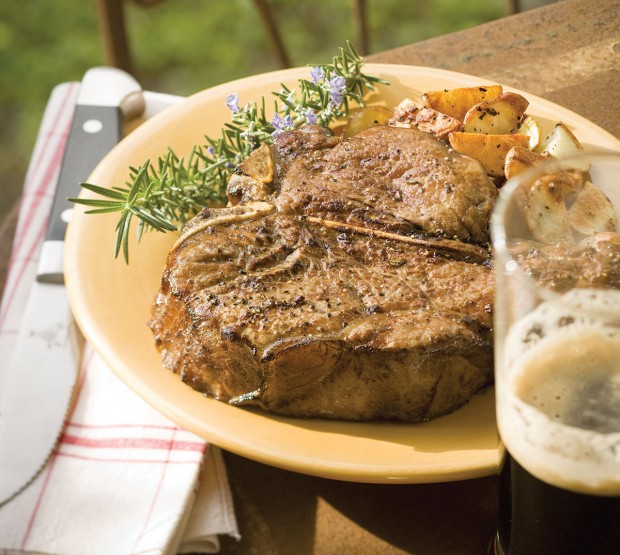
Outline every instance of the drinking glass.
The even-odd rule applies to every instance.
[[[620,237],[617,233],[620,208],[620,155],[612,153],[540,163],[509,180],[501,191],[491,222],[496,280],[496,294],[494,318],[496,401],[498,426],[504,448],[503,461],[500,467],[498,532],[490,551],[500,555],[587,555],[620,553]]]

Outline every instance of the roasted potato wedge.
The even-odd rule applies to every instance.
[[[584,148],[569,128],[564,123],[559,122],[539,146],[537,150],[543,153],[547,153],[557,158],[562,158],[580,155],[584,153]],[[587,160],[576,168],[585,171],[590,171],[591,163]]]
[[[503,176],[506,157],[511,148],[518,146],[527,147],[529,143],[529,139],[526,135],[514,134],[491,135],[476,133],[457,132],[450,134],[449,139],[450,144],[455,151],[468,155],[478,160],[482,165],[487,173],[493,176]]]
[[[503,90],[502,85],[492,85],[490,86],[468,87],[462,88],[448,89],[440,91],[431,91],[426,93],[422,96],[425,106],[431,108],[456,119],[463,122],[466,112],[473,106],[483,101],[494,98],[502,94]]]
[[[376,105],[365,107],[353,113],[344,127],[343,134],[344,138],[348,138],[353,136],[368,128],[381,125],[387,125],[393,114],[392,111],[385,107]]]
[[[586,177],[586,173],[580,170],[562,170],[556,173],[556,184],[561,190],[566,205],[570,207],[582,190],[587,180]]]
[[[523,207],[526,222],[535,239],[550,244],[560,241],[573,241],[580,235],[592,235],[616,231],[618,222],[615,211],[610,201],[600,189],[587,179],[587,174],[581,170],[562,170],[555,173],[545,175],[534,182],[525,195]]]
[[[571,226],[577,231],[585,235],[593,235],[602,232],[611,232],[616,230],[617,220],[615,212],[610,200],[606,197],[604,193],[590,181],[586,181],[583,187],[578,193],[576,198],[568,210],[568,219]]]
[[[525,115],[515,131],[515,133],[527,135],[530,139],[529,146],[530,150],[535,150],[539,146],[541,139],[541,129],[537,120],[531,116]]]
[[[562,189],[557,183],[557,176],[549,175],[537,180],[529,190],[526,203],[524,207],[526,223],[534,238],[542,243],[549,244],[572,238],[572,233]]]
[[[409,99],[405,99],[395,108],[393,116],[390,120],[389,125],[395,127],[416,128],[431,134],[438,138],[446,140],[450,133],[461,130],[462,125],[460,121],[452,117],[431,108],[425,107],[422,102]]]
[[[518,126],[529,104],[529,102],[521,95],[515,93],[507,92],[497,97],[480,102],[469,109],[466,114],[463,121],[464,132],[491,134],[508,134],[514,132]]]
[[[531,151],[528,147],[524,147],[519,145],[511,148],[506,155],[504,166],[504,174],[508,180],[509,179],[523,172],[530,168],[540,164],[548,159],[549,157],[542,154]]]

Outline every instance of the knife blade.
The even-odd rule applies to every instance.
[[[123,115],[144,109],[140,86],[132,76],[116,68],[96,67],[85,72],[77,95],[73,119],[65,149],[45,237],[40,252],[36,275],[23,315],[12,358],[7,368],[0,411],[0,506],[12,499],[28,485],[45,465],[61,433],[72,399],[78,372],[81,348],[80,335],[72,318],[64,283],[63,263],[64,238],[72,207],[67,199],[79,193],[80,183],[85,181],[99,162],[122,137]]]

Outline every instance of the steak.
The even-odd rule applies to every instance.
[[[478,162],[453,152],[445,143],[417,129],[374,127],[344,141],[322,128],[310,126],[278,135],[271,147],[260,147],[228,183],[229,206],[204,209],[188,223],[168,255],[150,324],[165,367],[179,374],[182,380],[207,396],[236,405],[256,406],[281,415],[364,421],[386,418],[410,422],[427,420],[457,409],[492,380],[492,315],[493,277],[489,262],[488,223],[497,190]]]

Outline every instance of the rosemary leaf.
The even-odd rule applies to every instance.
[[[205,136],[203,145],[195,145],[187,159],[180,158],[170,149],[153,164],[147,159],[139,168],[129,167],[129,180],[125,187],[107,187],[86,183],[80,184],[83,188],[104,198],[95,199],[77,198],[69,201],[90,207],[88,214],[121,212],[116,228],[115,257],[122,249],[125,260],[129,261],[129,235],[133,216],[138,219],[137,238],[141,238],[144,231],[151,230],[167,232],[179,229],[204,206],[226,204],[226,184],[238,165],[255,149],[264,143],[271,143],[278,134],[308,123],[328,126],[335,121],[348,116],[352,103],[362,105],[365,93],[374,90],[376,84],[387,84],[383,79],[362,73],[363,60],[349,41],[346,48],[340,48],[339,55],[334,57],[331,64],[311,66],[310,79],[299,79],[299,92],[281,84],[281,90],[273,92],[273,115],[270,120],[267,115],[265,97],[241,106],[236,93],[226,97],[226,104],[231,111],[231,121],[224,124],[220,136],[216,138]]]
[[[91,191],[102,196],[114,199],[121,200],[125,198],[122,190],[115,189],[111,189],[91,184],[85,183],[81,183],[81,187]],[[69,199],[74,202],[79,202],[79,199]]]

